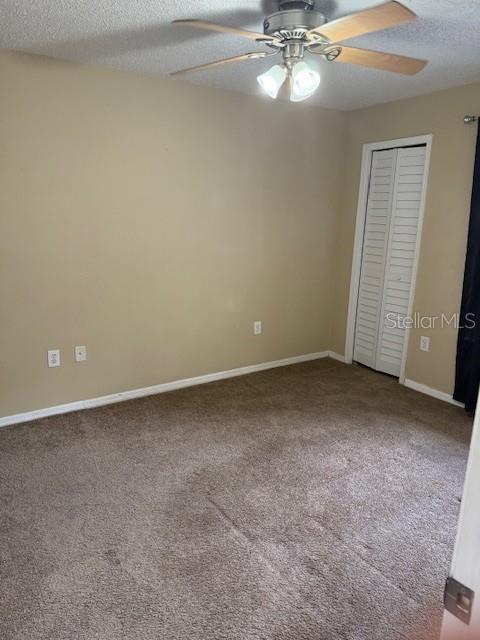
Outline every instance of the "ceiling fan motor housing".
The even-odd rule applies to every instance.
[[[284,10],[297,9],[308,11],[313,9],[315,5],[315,0],[279,0],[278,2],[280,11]]]
[[[266,17],[264,23],[264,34],[276,37],[282,40],[303,40],[306,32],[322,25],[326,23],[326,17],[320,12],[313,10],[308,10],[295,8],[277,12]],[[299,4],[297,3],[286,3],[289,4]]]

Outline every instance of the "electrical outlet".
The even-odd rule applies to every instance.
[[[258,335],[262,334],[262,322],[260,321],[255,321],[253,327],[253,331],[254,335]]]
[[[425,336],[421,336],[420,341],[420,350],[427,352],[429,351],[430,342],[430,338]]]
[[[48,367],[50,368],[55,367],[59,367],[61,364],[60,356],[60,352],[59,348],[54,350],[48,350]]]
[[[83,362],[87,360],[87,350],[86,346],[75,346],[75,358],[76,362]]]

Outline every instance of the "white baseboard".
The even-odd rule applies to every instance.
[[[0,428],[11,425],[18,424],[51,416],[68,413],[80,410],[98,407],[175,390],[239,376],[270,369],[329,357],[345,364],[345,356],[332,351],[322,351],[238,368],[189,378],[121,392],[95,398],[77,401],[22,413],[0,417]],[[405,386],[422,393],[460,407],[465,405],[454,400],[452,396],[448,394],[409,379],[405,379]]]
[[[333,351],[329,351],[328,353],[328,357],[329,357],[340,362],[345,363],[346,361],[345,356],[337,353]]]
[[[427,386],[409,379],[405,379],[404,385],[407,387],[440,400],[442,400],[456,406],[460,407],[464,407],[464,404],[458,402],[453,399],[452,395]]]
[[[0,418],[0,427],[12,425],[60,414],[97,407],[166,392],[174,390],[230,378],[279,367],[330,357],[335,357],[328,351],[322,351],[243,367],[189,378],[137,389],[125,391],[91,399],[77,401],[69,403],[12,415]]]

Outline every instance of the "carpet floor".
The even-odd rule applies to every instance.
[[[0,430],[0,637],[4,640],[415,640],[438,637],[442,612],[442,591],[452,552],[472,422],[462,410],[400,386],[393,379],[359,367],[323,360],[269,371],[110,406],[50,418]]]

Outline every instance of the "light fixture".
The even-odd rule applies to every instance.
[[[257,77],[258,82],[262,88],[270,97],[274,99],[277,97],[278,93],[286,78],[287,74],[287,70],[284,66],[276,65],[263,74]]]
[[[292,73],[292,84],[290,99],[293,102],[297,102],[302,101],[312,96],[320,84],[320,74],[309,66],[306,62],[300,61],[293,66]]]
[[[320,84],[320,74],[302,60],[295,62],[289,61],[288,65],[275,65],[263,74],[258,76],[257,80],[262,88],[271,98],[275,99],[288,76],[290,80],[290,101],[295,102],[302,101],[312,96]]]

